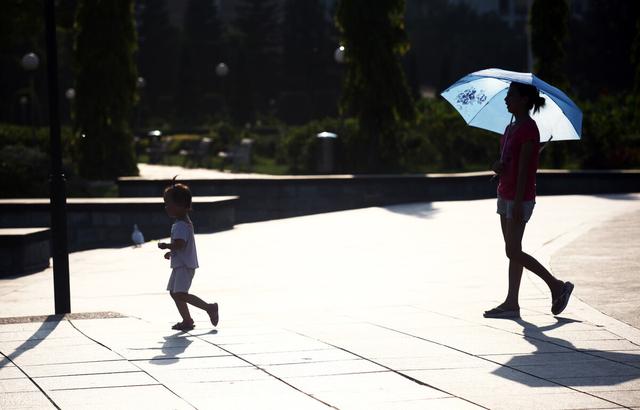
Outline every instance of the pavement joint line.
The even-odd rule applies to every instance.
[[[328,345],[360,358],[381,367],[417,384],[443,393],[467,402],[479,407],[486,409],[488,408],[463,397],[459,396],[424,382],[383,364],[342,347],[308,335],[292,330],[288,330],[293,333]]]
[[[49,391],[65,391],[88,390],[101,389],[124,388],[140,387],[155,386],[164,386],[162,383],[158,382],[159,383],[139,384],[120,385],[106,386],[100,386],[78,387],[52,389]]]
[[[95,360],[74,362],[64,362],[42,363],[25,365],[24,367],[26,368],[30,367],[43,366],[60,365],[73,364],[94,363],[108,362],[129,361],[126,359],[108,359],[104,360]]]
[[[267,370],[260,366],[237,354],[210,341],[199,336],[191,335],[196,338],[219,348],[227,352],[233,356],[247,363],[263,372],[288,386],[312,399],[317,401],[329,407],[338,410],[340,409],[318,398],[311,394],[304,391],[281,378],[273,374]]]
[[[19,366],[8,356],[6,355],[1,351],[0,350],[0,354],[7,360],[11,363],[21,372],[25,375],[34,386],[38,388],[38,389],[49,401],[56,409],[61,410],[61,409],[55,402],[45,391],[36,381]]]
[[[148,372],[134,363],[130,361],[120,353],[110,348],[104,344],[93,338],[88,335],[76,327],[72,320],[68,320],[69,324],[77,331],[85,337],[119,356],[123,359],[126,360],[134,366],[141,370],[144,373],[161,385],[170,392],[193,408],[198,409],[193,404],[159,381],[158,379]]]
[[[131,370],[129,371],[118,371],[108,372],[88,373],[84,373],[62,374],[55,375],[39,376],[33,376],[34,380],[35,379],[56,378],[61,377],[88,376],[93,376],[106,375],[115,374],[138,373],[142,372],[139,370]]]
[[[174,360],[179,359],[177,360],[198,359],[209,358],[230,357],[234,356],[230,354],[226,354],[224,355],[220,354],[218,355],[193,356],[176,358],[177,357],[160,357],[148,359],[149,358],[131,359],[126,359],[127,361],[132,362],[140,362],[155,361],[170,360]],[[244,367],[242,366],[232,366],[235,367]]]
[[[532,374],[518,368],[494,361],[482,356],[467,352],[461,349],[422,337],[374,323],[370,323],[370,324],[395,332],[419,339],[468,355],[481,360],[484,360],[497,365],[529,376],[535,378],[572,390],[576,392],[588,395],[624,408],[631,409],[630,407],[596,395],[586,391],[583,391],[574,387],[566,385],[556,381]],[[506,332],[513,333],[508,331]]]

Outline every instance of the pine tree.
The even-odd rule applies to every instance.
[[[178,62],[178,32],[170,23],[167,9],[166,0],[143,0],[136,3],[139,17],[138,34],[139,51],[137,57],[139,75],[144,78],[146,84],[141,96],[138,109],[143,108],[155,117],[161,117],[166,120],[170,115],[173,107],[172,98],[176,86],[175,81]]]
[[[356,167],[368,172],[391,172],[398,168],[401,151],[401,145],[396,133],[403,122],[415,119],[415,109],[399,58],[408,51],[409,45],[404,27],[404,0],[377,0],[373,2],[365,0],[340,0],[335,21],[342,34],[342,42],[346,51],[346,71],[341,102],[341,109],[343,113],[356,116],[362,138],[362,151],[365,156]]]
[[[134,59],[134,53],[136,49],[136,38],[132,0],[79,0],[76,17],[76,36],[74,49],[76,58],[76,116],[78,132],[83,136],[79,141],[80,160],[79,165],[80,174],[89,179],[113,179],[119,176],[137,174],[137,167],[133,147],[133,139],[129,127],[135,96],[135,87],[137,75]]]
[[[286,0],[284,4],[283,37],[283,71],[284,75],[283,88],[293,97],[289,109],[294,112],[284,114],[295,121],[304,122],[317,117],[318,113],[324,111],[317,104],[320,100],[317,95],[331,87],[327,74],[331,72],[336,64],[333,58],[333,52],[337,45],[330,40],[329,33],[329,25],[325,17],[325,12],[321,0]]]
[[[236,119],[249,121],[255,116],[256,112],[266,112],[269,108],[269,101],[275,99],[280,88],[278,73],[280,62],[278,7],[274,0],[240,0],[236,7],[236,18],[233,27],[240,33],[237,38],[238,44],[235,44],[237,64],[235,75],[235,98],[234,102]]]
[[[208,116],[212,116],[221,108],[212,97],[216,90],[216,81],[215,66],[220,60],[221,51],[220,42],[220,25],[218,19],[216,6],[214,0],[189,0],[185,14],[182,50],[180,61],[180,70],[177,97],[177,122],[192,125],[201,124]]]
[[[569,10],[566,0],[534,0],[531,10],[530,22],[531,26],[531,45],[535,60],[534,72],[545,81],[561,89],[566,89],[568,85],[566,73],[565,43],[567,39]]]

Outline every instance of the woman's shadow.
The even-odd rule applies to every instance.
[[[612,386],[640,378],[640,352],[630,353],[592,349],[583,349],[575,346],[568,340],[550,336],[545,333],[571,323],[583,323],[577,320],[561,318],[556,318],[557,322],[550,325],[539,327],[522,319],[514,320],[523,327],[523,336],[525,340],[535,346],[536,351],[529,354],[515,355],[501,367],[497,369],[492,373],[534,387],[542,386],[539,379],[548,380],[555,384],[575,386]],[[524,373],[535,377],[526,377]]]

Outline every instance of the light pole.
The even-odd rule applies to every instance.
[[[72,115],[72,103],[75,98],[76,94],[75,89],[73,88],[68,88],[65,93],[65,96],[68,102],[69,108],[69,120],[71,124],[73,122]]]
[[[39,58],[34,52],[29,52],[22,57],[21,64],[24,69],[29,73],[29,87],[30,109],[30,123],[32,131],[32,136],[33,144],[37,143],[36,139],[35,122],[35,113],[34,109],[35,99],[34,72],[38,68],[39,64]]]
[[[60,314],[70,313],[69,263],[68,258],[66,204],[66,194],[65,179],[62,167],[62,152],[60,132],[59,105],[58,71],[55,14],[55,0],[44,0],[45,12],[45,24],[47,59],[47,68],[49,107],[49,120],[51,159],[50,194],[50,202],[52,241],[55,313]]]
[[[334,51],[334,57],[335,61],[339,64],[341,64],[345,63],[345,47],[341,45]]]
[[[146,86],[146,81],[143,76],[142,78],[141,76],[136,79],[136,87],[138,90],[140,98],[138,103],[136,121],[136,127],[139,131],[141,124],[141,115],[142,107],[143,91]]]
[[[221,62],[216,65],[215,70],[216,75],[220,80],[222,97],[225,116],[227,112],[226,90],[224,78],[229,74],[229,67],[223,62]]]

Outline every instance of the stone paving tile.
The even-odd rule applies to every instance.
[[[379,403],[374,407],[376,410],[388,408],[389,409],[416,410],[434,409],[437,410],[461,410],[480,409],[482,407],[456,397],[446,397],[444,398],[437,398],[422,400],[415,400],[393,401]]]
[[[611,391],[623,391],[627,390],[631,391],[640,390],[640,377],[610,376],[601,376],[597,377],[586,377],[564,378],[558,378],[550,379],[567,386],[574,387],[582,391],[590,392]]]
[[[45,351],[38,349],[26,350],[17,355],[12,355],[12,358],[17,365],[21,366],[41,364],[72,363],[76,363],[96,361],[104,361],[122,359],[117,354],[106,349],[101,346],[95,345],[75,346],[72,351],[62,347]]]
[[[525,374],[518,371],[495,365],[493,370],[482,368],[458,369],[418,370],[405,371],[404,373],[425,383],[463,397],[468,397],[472,395],[482,395],[488,392],[501,391],[513,394],[521,393],[525,394],[533,389],[541,394],[548,393],[568,392],[570,390],[555,383]]]
[[[630,366],[609,361],[609,360],[600,359],[591,361],[581,362],[568,362],[549,363],[534,365],[524,365],[514,366],[507,362],[506,364],[533,375],[548,379],[554,378],[554,379],[566,377],[586,377],[615,376],[640,377],[640,369]]]
[[[188,403],[173,394],[163,386],[153,385],[147,386],[116,387],[110,388],[94,388],[71,390],[63,390],[53,391],[49,393],[52,399],[63,409],[105,409],[103,410],[113,409],[194,409]]]
[[[319,363],[324,362],[329,363],[337,361],[356,360],[360,360],[357,356],[336,348],[323,348],[325,349],[302,351],[247,354],[243,355],[244,358],[257,365],[261,366],[283,364],[308,363]]]
[[[141,371],[136,372],[122,373],[90,374],[92,375],[71,375],[63,377],[40,377],[36,379],[37,383],[45,390],[87,389],[85,388],[107,387],[135,385],[148,385],[159,384],[148,375]]]
[[[166,385],[171,385],[172,383],[185,382],[195,383],[210,382],[237,382],[263,380],[268,379],[273,377],[255,367],[248,366],[246,367],[212,368],[213,369],[174,369],[170,367],[162,368],[150,369],[149,373]]]
[[[135,365],[150,372],[154,372],[159,368],[167,367],[173,370],[211,369],[239,367],[252,367],[248,363],[233,356],[229,355],[227,356],[195,357],[186,357],[173,360],[155,359],[134,361]]]
[[[511,366],[526,366],[552,364],[569,363],[581,363],[593,361],[597,362],[600,358],[582,352],[570,351],[564,352],[554,352],[527,354],[523,355],[517,354],[502,354],[482,355],[481,357],[496,363],[504,364],[508,364]]]
[[[54,377],[74,375],[103,374],[111,373],[134,372],[139,371],[138,367],[123,359],[118,360],[75,363],[36,365],[29,365],[22,368],[28,375],[35,378],[42,377]]]
[[[492,409],[502,409],[509,410],[523,408],[542,409],[549,410],[560,409],[564,410],[579,409],[600,409],[623,408],[608,401],[582,393],[575,392],[559,393],[550,393],[538,394],[534,391],[515,395],[508,392],[502,392],[498,391],[485,395],[471,395],[467,397],[474,402]]]
[[[188,397],[189,401],[199,409],[232,410],[260,409],[271,410],[293,409],[310,410],[320,409],[325,410],[330,408],[326,405],[304,394],[281,382],[271,378],[264,380],[237,382],[195,383],[183,383],[174,385],[170,387],[183,397]]]
[[[39,391],[39,389],[35,386],[33,382],[26,377],[22,376],[24,377],[19,378],[0,380],[0,394],[10,393],[25,392],[30,392]]]
[[[336,361],[329,362],[303,363],[276,365],[263,366],[264,369],[280,378],[318,376],[322,376],[363,373],[386,371],[387,369],[363,359],[356,360]]]
[[[24,377],[24,374],[16,367],[5,359],[0,359],[0,380],[18,378]]]
[[[303,390],[339,408],[377,408],[378,404],[391,401],[422,400],[450,397],[450,395],[423,385],[418,384],[395,373],[387,371],[387,372],[311,377],[301,377],[287,378],[286,381]]]
[[[55,406],[39,391],[37,392],[22,392],[4,393],[0,394],[0,409],[22,409],[20,410],[29,409],[55,409]]]
[[[596,395],[605,399],[610,400],[623,406],[632,407],[640,407],[640,389],[636,390],[628,390],[600,391],[593,393]]]

